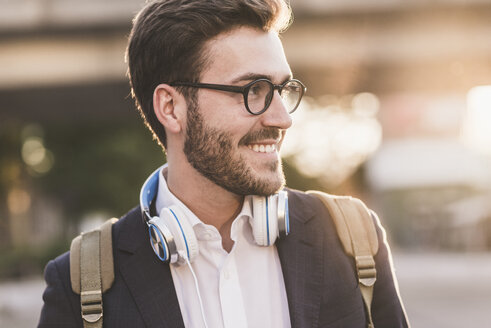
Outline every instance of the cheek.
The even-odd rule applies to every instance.
[[[233,144],[238,146],[240,139],[252,131],[259,129],[260,128],[255,126],[258,125],[258,117],[252,115],[248,113],[243,103],[243,98],[241,94],[237,94],[237,97],[224,95],[217,93],[211,93],[207,94],[201,94],[199,98],[199,109],[205,125],[209,127],[225,133],[230,137]]]
[[[232,122],[230,120],[238,118],[246,118],[250,115],[247,111],[244,102],[242,94],[235,93],[205,90],[200,90],[198,103],[203,117],[216,121]]]
[[[218,131],[226,133],[235,143],[238,143],[241,138],[242,138],[253,130],[253,126],[249,120],[245,119],[245,120],[237,115],[227,115],[218,113],[218,115],[211,115],[204,119],[206,125]]]

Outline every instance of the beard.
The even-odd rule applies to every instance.
[[[228,191],[238,195],[251,195],[268,196],[276,193],[284,186],[285,182],[281,161],[275,161],[264,165],[264,170],[270,173],[267,178],[261,178],[259,174],[255,174],[252,168],[248,166],[246,160],[239,154],[238,149],[234,144],[231,134],[212,127],[206,126],[202,116],[199,112],[196,101],[189,101],[188,118],[184,148],[184,153],[191,166],[209,180]],[[258,131],[247,133],[239,142],[238,146],[244,146],[255,141],[268,138],[278,139],[282,132],[276,128],[265,128]]]

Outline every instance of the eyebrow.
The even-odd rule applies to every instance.
[[[254,73],[247,73],[242,75],[241,75],[231,81],[232,84],[235,84],[239,82],[247,81],[251,81],[259,79],[267,79],[271,81],[273,81],[273,77],[271,75]],[[280,84],[292,79],[292,75],[288,74],[280,83]]]

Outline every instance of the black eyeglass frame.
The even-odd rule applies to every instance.
[[[269,107],[271,103],[275,90],[278,90],[280,97],[284,87],[289,83],[294,82],[298,83],[301,87],[301,91],[298,100],[293,109],[292,109],[287,113],[292,114],[298,107],[306,91],[306,86],[300,81],[296,79],[291,79],[281,84],[274,84],[268,79],[261,78],[250,82],[243,86],[226,85],[220,84],[201,83],[181,82],[177,82],[169,83],[169,85],[174,86],[179,86],[188,87],[209,89],[229,92],[240,93],[243,95],[245,107],[248,112],[253,115],[259,115],[265,112]],[[251,111],[248,104],[248,96],[249,90],[252,86],[259,82],[267,82],[271,87],[271,91],[265,100],[265,107],[261,111],[255,112]]]

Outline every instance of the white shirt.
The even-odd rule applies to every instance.
[[[157,213],[160,214],[161,208],[177,205],[185,214],[197,237],[199,248],[199,254],[192,264],[197,278],[208,328],[273,327],[291,327],[287,300],[282,271],[276,247],[263,247],[255,244],[249,220],[252,216],[252,202],[250,196],[246,197],[241,211],[231,225],[231,238],[235,243],[229,254],[223,248],[220,234],[214,226],[205,224],[168,190],[166,181],[161,172],[159,176],[159,186],[156,202]],[[182,316],[186,327],[204,327],[199,300],[191,271],[187,265],[171,265],[171,272]]]

